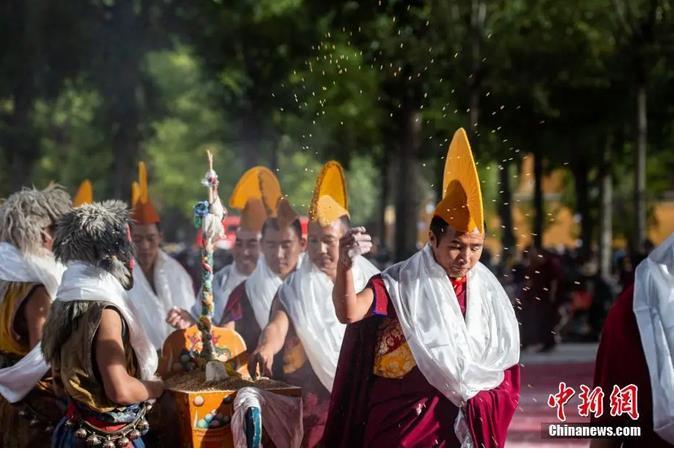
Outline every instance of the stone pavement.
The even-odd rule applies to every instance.
[[[506,447],[588,447],[590,440],[576,439],[555,439],[541,438],[541,423],[557,423],[556,411],[547,405],[548,395],[557,393],[560,380],[577,391],[565,408],[568,422],[587,422],[588,419],[579,417],[577,411],[580,384],[592,385],[595,356],[598,344],[562,344],[550,353],[522,353],[521,392],[519,408],[514,417],[509,432]]]

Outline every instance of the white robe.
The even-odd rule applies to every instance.
[[[249,277],[249,275],[243,274],[236,267],[236,263],[231,263],[215,273],[213,280],[213,289],[214,309],[212,322],[215,324],[220,324],[230,295],[232,291]],[[190,312],[196,320],[201,314],[201,288],[196,298],[197,299]]]
[[[659,436],[674,445],[674,244],[674,234],[672,234],[643,261],[638,266],[635,273],[635,285],[633,307],[648,368],[652,392],[654,430]]]
[[[284,282],[279,291],[279,298],[291,320],[313,370],[321,382],[328,391],[332,391],[336,369],[342,342],[346,326],[338,321],[332,299],[332,292],[334,285],[331,279],[308,260]],[[364,288],[371,277],[379,273],[378,269],[362,256],[355,256],[353,267],[354,288],[358,292]]]
[[[157,350],[161,350],[164,340],[175,330],[165,320],[169,311],[174,307],[190,310],[194,305],[196,300],[190,276],[180,264],[160,249],[154,268],[154,279],[155,293],[139,265],[135,266],[133,271],[134,285],[130,291],[129,296],[139,316],[139,322],[144,329],[149,339]]]
[[[39,257],[22,254],[17,248],[6,242],[1,242],[0,247],[0,301],[4,300],[7,285],[11,282],[18,282],[37,283],[44,286],[52,300],[55,296],[65,267],[54,260],[52,256]],[[32,350],[14,365],[0,370],[0,394],[8,401],[14,403],[24,398],[48,371],[49,367],[44,360],[41,349],[41,345],[37,344]]]

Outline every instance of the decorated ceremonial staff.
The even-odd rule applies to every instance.
[[[202,278],[201,303],[201,314],[198,320],[197,324],[202,336],[201,363],[208,366],[208,362],[216,361],[212,332],[213,326],[212,320],[214,307],[212,286],[213,280],[213,252],[215,240],[223,235],[224,231],[222,223],[226,210],[222,204],[218,194],[218,187],[219,183],[218,176],[213,167],[213,157],[211,152],[207,150],[209,169],[203,178],[201,183],[208,188],[208,200],[199,202],[194,207],[194,225],[202,230],[201,267]],[[207,368],[207,379],[213,375]],[[209,366],[222,366],[216,364],[212,364]]]

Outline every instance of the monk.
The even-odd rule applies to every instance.
[[[641,437],[625,437],[592,441],[592,447],[674,447],[674,411],[672,404],[674,393],[671,382],[674,377],[674,359],[672,355],[671,342],[674,319],[674,284],[671,274],[674,270],[674,233],[637,266],[634,282],[620,294],[609,312],[603,328],[595,366],[594,385],[602,388],[604,395],[604,413],[598,418],[593,416],[592,424],[623,427],[636,426],[641,427]],[[611,394],[614,387],[623,388],[629,385],[637,386],[636,402],[638,418],[625,414],[611,416]]]
[[[339,262],[333,297],[337,318],[348,324],[339,358],[323,445],[330,447],[503,447],[519,398],[519,329],[510,300],[492,273],[479,262],[485,235],[480,185],[466,133],[461,128],[455,134],[448,152],[443,183],[444,196],[436,208],[428,233],[429,243],[410,258],[373,277],[365,289],[359,292],[353,286],[353,256],[372,243],[362,228],[350,231],[340,242]]]
[[[306,246],[306,240],[302,237],[301,226],[298,215],[290,208],[287,200],[283,199],[282,211],[279,216],[267,218],[262,229],[262,256],[258,262],[255,270],[245,281],[232,291],[223,315],[221,326],[234,329],[242,336],[250,352],[257,346],[261,331],[268,324],[272,306],[272,302],[281,284],[297,267],[300,263],[302,254]]]
[[[272,318],[263,331],[257,347],[250,357],[249,368],[253,377],[259,372],[302,388],[304,437],[302,447],[315,447],[321,440],[326,422],[332,387],[345,326],[337,320],[331,298],[337,267],[339,240],[349,228],[349,215],[343,170],[336,161],[326,163],[319,175],[309,213],[308,258],[282,285],[272,307]],[[379,271],[359,254],[354,261],[355,288],[363,288],[369,278]]]
[[[214,274],[213,287],[214,304],[213,323],[221,323],[230,296],[234,289],[244,282],[255,270],[260,256],[260,243],[262,227],[272,210],[278,203],[281,194],[280,185],[275,175],[267,167],[257,166],[245,172],[237,183],[230,198],[229,207],[241,210],[240,224],[236,232],[236,240],[232,251],[234,262]],[[183,329],[196,324],[196,320],[201,314],[201,304],[198,300],[190,311],[184,309],[174,308],[168,314],[166,320],[174,328]]]
[[[157,319],[157,317],[165,317],[174,308],[190,310],[196,303],[192,280],[184,268],[174,259],[160,248],[163,238],[161,230],[160,218],[148,194],[144,163],[139,164],[140,192],[132,212],[133,223],[131,229],[138,262],[134,268],[134,284],[129,294],[132,300],[138,306],[139,319],[154,347],[159,351],[168,335],[174,330],[172,326]]]

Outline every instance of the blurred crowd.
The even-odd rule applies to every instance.
[[[614,251],[611,262],[612,269],[609,276],[601,275],[597,253],[584,258],[576,251],[565,247],[538,250],[534,247],[527,247],[507,262],[498,262],[486,247],[481,260],[499,279],[513,302],[521,327],[522,348],[544,352],[552,350],[559,342],[597,342],[606,316],[617,295],[634,281],[634,270],[646,254],[639,254],[623,249]],[[195,246],[174,246],[172,253],[191,275],[196,289],[200,286],[199,252]],[[382,269],[392,264],[392,254],[382,245],[376,245],[371,256],[374,263]],[[232,262],[231,253],[226,249],[220,249],[214,254],[216,270]]]

